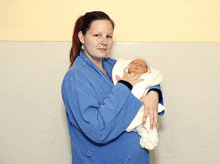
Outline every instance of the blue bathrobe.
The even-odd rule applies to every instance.
[[[133,95],[126,85],[118,83],[114,86],[111,75],[112,75],[112,68],[117,61],[109,58],[103,59],[103,66],[107,73],[111,78],[107,77],[96,65],[92,63],[86,55],[82,52],[80,52],[80,56],[77,57],[72,67],[68,71],[65,76],[62,85],[62,96],[66,109],[68,126],[71,139],[72,159],[72,164],[149,164],[149,151],[145,149],[141,148],[139,141],[141,137],[135,132],[126,132],[125,130],[135,116],[142,104],[142,102]],[[155,88],[160,90],[160,86],[155,86]]]

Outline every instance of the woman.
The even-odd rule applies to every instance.
[[[62,96],[66,108],[68,125],[71,139],[72,153],[72,164],[82,164],[100,164],[107,163],[111,164],[124,163],[136,163],[140,164],[145,163],[149,163],[149,151],[141,148],[139,143],[140,137],[137,133],[133,132],[129,133],[125,132],[125,130],[135,116],[141,105],[144,104],[145,108],[145,113],[143,119],[143,125],[149,113],[151,120],[151,127],[157,126],[157,117],[158,97],[162,98],[159,86],[152,87],[150,92],[140,100],[134,97],[131,91],[132,87],[139,82],[140,75],[129,74],[127,73],[121,78],[117,77],[119,81],[114,87],[112,80],[112,69],[116,61],[107,57],[112,48],[113,40],[114,22],[104,12],[90,12],[81,17],[76,21],[72,41],[72,47],[70,53],[70,60],[71,64],[69,69],[64,78],[62,86]]]

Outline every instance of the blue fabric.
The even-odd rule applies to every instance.
[[[72,157],[72,164],[113,164],[122,163],[130,164],[128,163],[149,164],[149,151],[141,148],[139,142],[140,136],[135,132],[126,133],[125,130],[135,116],[138,110],[141,106],[142,102],[132,95],[128,87],[121,83],[119,83],[114,86],[111,80],[95,65],[90,61],[86,55],[80,52],[80,56],[77,57],[72,67],[68,71],[65,76],[62,85],[62,96],[66,109],[68,126],[71,139]],[[108,74],[112,79],[112,69],[116,61],[107,57],[106,59],[103,59],[103,66]]]

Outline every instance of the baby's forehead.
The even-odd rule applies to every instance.
[[[141,63],[146,65],[146,62],[143,60],[141,59],[137,59],[131,62],[133,63],[130,64],[135,63]]]

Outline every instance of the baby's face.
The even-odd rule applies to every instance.
[[[135,60],[131,63],[129,68],[128,71],[129,75],[130,73],[141,74],[146,73],[148,70],[146,63],[142,60],[140,59],[136,59],[138,60]]]

